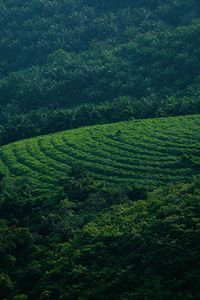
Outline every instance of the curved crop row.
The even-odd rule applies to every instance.
[[[114,124],[87,127],[30,139],[14,143],[0,148],[0,172],[11,174],[17,176],[27,176],[31,177],[42,186],[44,190],[55,187],[60,178],[67,178],[69,169],[75,165],[79,164],[85,167],[94,177],[97,181],[101,181],[110,184],[117,184],[146,186],[153,187],[182,181],[198,174],[198,162],[200,155],[200,116],[184,116],[186,117],[167,118],[122,122]]]

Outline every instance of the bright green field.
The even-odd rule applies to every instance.
[[[153,187],[170,183],[175,183],[186,180],[197,174],[197,170],[181,163],[181,158],[183,154],[192,155],[195,159],[199,160],[200,156],[200,115],[192,116],[143,120],[123,122],[107,125],[92,126],[25,140],[7,145],[0,148],[0,172],[15,175],[22,175],[32,177],[41,189],[53,188],[60,178],[67,176],[69,168],[75,165],[80,164],[86,168],[94,176],[97,181],[101,181],[107,184],[128,184]]]

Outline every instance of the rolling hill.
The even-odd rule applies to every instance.
[[[187,181],[194,175],[198,174],[199,169],[200,145],[200,115],[192,116],[176,117],[155,119],[139,120],[87,127],[72,130],[25,140],[7,145],[0,148],[0,172],[4,174],[27,176],[33,179],[37,185],[42,190],[53,190],[60,180],[67,177],[68,172],[70,168],[77,165],[81,165],[90,173],[94,176],[95,180],[109,184],[133,185],[144,187],[153,188],[171,183],[175,183]]]
[[[200,96],[199,92],[200,74],[200,6],[198,0],[162,0],[126,0],[122,1],[112,0],[107,1],[87,0],[42,0],[22,1],[8,0],[0,4],[0,28],[1,32],[0,43],[0,145],[31,137],[57,132],[57,128],[64,130],[75,128],[82,126],[128,120],[126,110],[116,111],[116,103],[120,102],[124,108],[128,100],[132,107],[129,111],[132,117],[139,119],[157,117],[200,114]],[[85,109],[91,116],[89,125],[85,119]],[[78,120],[73,116],[77,116],[77,109],[80,113]],[[101,105],[105,105],[103,110],[108,110],[103,114]],[[64,128],[60,126],[64,117]]]
[[[62,0],[7,0],[0,3],[0,225],[0,300],[200,300],[200,88],[200,0]]]

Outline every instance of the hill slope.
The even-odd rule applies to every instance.
[[[199,46],[200,16],[199,1],[195,0],[169,1],[118,1],[114,0],[107,2],[76,0],[54,1],[34,0],[30,2],[23,0],[20,6],[14,0],[10,0],[0,6],[0,27],[2,35],[0,39],[0,97],[2,106],[12,103],[17,104],[22,111],[47,106],[65,106],[88,102],[108,101],[120,96],[127,95],[137,97],[146,96],[152,93],[170,95],[180,93],[185,96],[187,88],[192,86],[198,93],[198,88],[194,86],[199,83]]]
[[[200,97],[199,93],[200,73],[200,6],[198,0],[170,0],[162,1],[158,0],[116,1],[79,0],[47,1],[43,0],[21,1],[8,0],[0,4],[0,28],[1,32],[0,43],[0,144],[40,135],[55,132],[55,128],[60,127],[60,119],[55,116],[52,123],[52,114],[57,116],[57,109],[69,110],[82,104],[86,105],[90,104],[109,103],[115,109],[113,101],[127,98],[133,103],[132,117],[139,118],[184,115],[200,113],[199,109]],[[93,124],[108,123],[108,118],[102,116],[100,121],[93,116]],[[125,120],[127,114],[123,111],[120,121]],[[151,107],[150,111],[145,112],[147,105]],[[140,109],[137,108],[137,101],[140,101]],[[87,107],[87,111],[92,111],[92,107]],[[64,111],[65,116],[72,112]],[[156,100],[151,106],[152,98]],[[78,127],[76,122],[73,128]],[[88,125],[85,121],[83,125]]]
[[[136,121],[122,122],[109,125],[101,125],[82,128],[30,139],[14,143],[0,148],[0,169],[2,173],[9,173],[15,175],[20,175],[32,177],[42,189],[53,189],[62,178],[66,178],[70,168],[76,165],[82,165],[89,173],[93,174],[96,180],[110,184],[118,184],[144,186],[151,188],[169,183],[174,183],[183,181],[198,173],[199,168],[200,142],[200,119],[198,115],[194,116],[142,120]]]

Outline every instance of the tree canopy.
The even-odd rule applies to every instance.
[[[199,58],[200,6],[198,0],[170,1],[100,1],[71,0],[59,1],[20,1],[20,6],[17,1],[10,0],[1,4],[0,19],[1,36],[0,41],[0,126],[5,130],[9,140],[14,140],[22,137],[11,137],[6,126],[17,127],[23,122],[23,115],[19,119],[19,114],[28,114],[33,111],[39,114],[41,109],[47,109],[51,111],[47,119],[48,124],[51,118],[51,112],[57,109],[65,109],[87,103],[112,102],[116,99],[126,97],[139,100],[144,111],[151,101],[152,97],[157,97],[157,107],[162,109],[168,96],[174,99],[172,111],[164,110],[165,115],[179,115],[179,103],[186,97],[192,102],[197,102],[199,97],[199,89],[200,67]],[[180,111],[184,114],[189,113],[186,107]],[[33,135],[39,130],[32,125]],[[132,117],[137,117],[138,111],[133,113]],[[59,128],[59,122],[55,121],[55,126]],[[195,107],[191,113],[197,113]],[[146,117],[152,117],[150,112]],[[27,138],[32,133],[26,133]],[[39,131],[44,131],[43,127]]]

